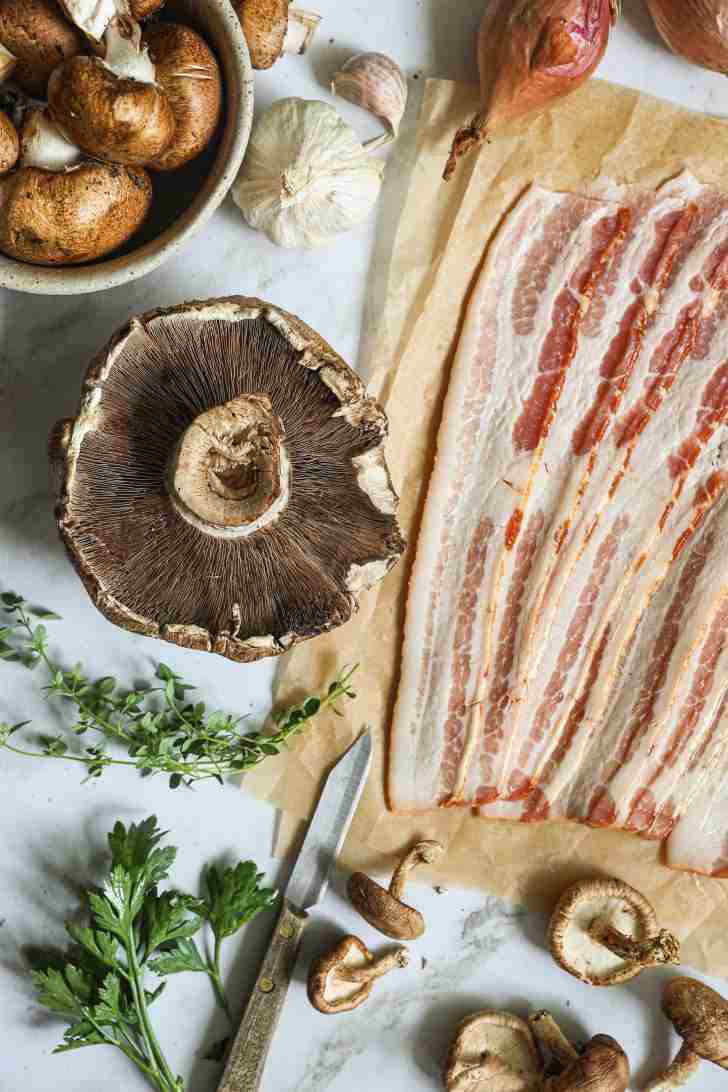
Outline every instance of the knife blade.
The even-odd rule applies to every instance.
[[[259,1089],[268,1053],[283,1007],[295,966],[309,910],[325,896],[336,859],[341,849],[361,796],[372,762],[372,738],[368,729],[354,743],[331,771],[326,781],[284,894],[282,907],[264,960],[226,1064],[218,1092],[255,1092]]]

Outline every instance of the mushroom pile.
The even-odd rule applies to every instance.
[[[405,549],[396,518],[397,501],[383,453],[388,421],[379,405],[367,396],[361,380],[319,336],[296,317],[256,299],[234,297],[151,312],[132,319],[97,356],[88,372],[77,419],[59,423],[51,439],[51,457],[59,490],[57,517],[62,539],[94,603],[112,621],[129,630],[245,663],[277,654],[346,622],[355,610],[360,593],[383,578]]]
[[[206,41],[193,28],[172,22],[141,23],[160,9],[165,0],[0,0],[0,78],[12,78],[26,97],[15,119],[0,111],[0,251],[17,260],[40,265],[77,265],[100,258],[122,247],[142,225],[152,208],[153,190],[149,172],[175,171],[195,159],[211,143],[222,114],[222,79],[218,62]]]

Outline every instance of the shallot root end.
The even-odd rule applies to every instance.
[[[469,124],[459,129],[455,136],[442,178],[446,181],[451,179],[457,166],[458,160],[483,144],[487,135],[485,120],[481,115],[476,115]]]

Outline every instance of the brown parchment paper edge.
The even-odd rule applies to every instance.
[[[564,886],[585,875],[616,874],[641,890],[655,903],[660,922],[683,939],[683,961],[710,974],[728,976],[728,882],[669,871],[661,862],[659,847],[627,834],[556,823],[532,825],[486,822],[458,809],[417,816],[392,816],[385,804],[386,730],[395,696],[407,581],[449,368],[469,287],[501,218],[525,188],[534,181],[558,190],[584,190],[605,177],[619,183],[652,187],[688,168],[702,181],[728,189],[728,125],[625,88],[594,80],[551,110],[505,128],[460,175],[451,189],[439,180],[452,132],[477,106],[476,90],[452,82],[429,80],[425,89],[410,184],[395,240],[372,388],[385,404],[390,422],[389,460],[401,497],[401,521],[411,543],[407,557],[382,585],[365,596],[358,615],[338,632],[298,648],[288,659],[280,679],[278,699],[284,703],[325,684],[343,664],[361,663],[356,678],[357,700],[346,708],[346,718],[325,717],[284,755],[263,765],[245,779],[245,789],[282,809],[279,848],[291,843],[314,804],[324,775],[365,723],[375,731],[376,753],[373,771],[341,856],[344,868],[388,869],[402,845],[419,836],[443,840],[448,851],[433,875],[446,884],[479,888],[533,908],[550,909]]]

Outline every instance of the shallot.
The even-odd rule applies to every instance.
[[[596,69],[606,49],[610,30],[619,12],[619,0],[490,0],[482,19],[478,40],[478,60],[481,88],[481,109],[471,122],[456,134],[444,174],[446,180],[452,176],[459,158],[472,149],[481,145],[490,131],[503,123],[545,106],[580,86]]]
[[[728,74],[728,0],[646,0],[659,33],[673,52],[703,67]]]

